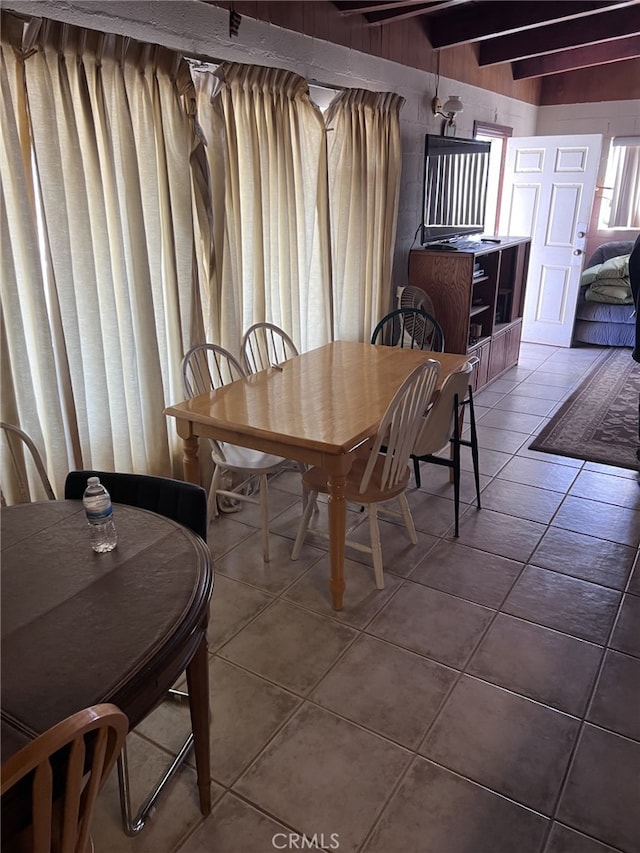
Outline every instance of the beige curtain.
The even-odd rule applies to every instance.
[[[637,144],[617,144],[614,138],[613,151],[615,159],[615,167],[613,179],[614,190],[611,205],[611,211],[608,224],[609,228],[640,228],[640,137]]]
[[[389,308],[390,300],[393,247],[395,243],[401,170],[401,152],[399,122],[399,111],[405,99],[393,93],[378,93],[355,89],[342,91],[333,101],[324,116],[328,131],[328,165],[334,296],[335,338],[346,340],[368,340],[376,323]]]
[[[211,174],[215,262],[207,323],[208,337],[237,353],[242,333],[254,322],[269,320],[287,331],[301,351],[327,343],[331,332],[331,286],[327,208],[326,153],[324,124],[319,110],[310,102],[306,80],[297,75],[280,69],[225,63],[214,72],[200,69],[193,71],[198,98],[198,121],[207,140],[207,155]]]
[[[167,404],[183,398],[179,365],[185,349],[204,336],[199,277],[208,274],[211,253],[204,234],[195,244],[194,212],[207,210],[205,163],[193,120],[195,98],[187,64],[171,51],[46,21],[33,21],[23,38],[16,20],[3,13],[1,146],[2,202],[2,418],[21,425],[39,444],[58,495],[68,469],[79,466],[168,475],[181,475],[181,443],[162,412]]]

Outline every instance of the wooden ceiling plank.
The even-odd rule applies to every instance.
[[[609,13],[615,9],[637,4],[638,0],[622,0],[622,2],[577,2],[577,0],[557,0],[557,2],[514,2],[510,0],[494,0],[494,2],[476,2],[462,8],[452,10],[428,19],[429,36],[432,47],[436,49],[495,37],[551,23],[576,20],[586,15],[601,13]]]
[[[640,36],[632,36],[627,38],[545,55],[517,61],[512,64],[513,78],[517,80],[549,75],[614,62],[625,59],[640,57]]]
[[[561,50],[574,48],[638,34],[640,33],[640,15],[637,7],[627,7],[613,10],[605,14],[590,15],[579,20],[555,23],[533,32],[526,31],[496,38],[481,43],[478,62],[481,67],[506,62],[513,61]]]
[[[406,3],[396,4],[393,9],[385,11],[378,11],[364,14],[368,25],[382,25],[414,17],[427,15],[457,6],[462,5],[467,5],[470,0],[443,0],[443,2],[435,3],[424,3],[410,7]]]
[[[369,13],[375,13],[387,10],[400,9],[404,10],[406,7],[419,6],[440,6],[441,4],[435,0],[425,3],[425,0],[386,0],[380,0],[380,2],[371,2],[371,0],[361,0],[361,2],[350,0],[334,0],[333,5],[345,16],[358,14],[365,15]]]

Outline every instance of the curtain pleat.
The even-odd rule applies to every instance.
[[[209,313],[210,335],[237,354],[241,336],[248,326],[264,319],[285,328],[302,351],[320,345],[330,340],[331,294],[324,126],[319,110],[310,101],[306,81],[298,75],[279,69],[224,63],[215,72],[194,70],[198,99],[198,118],[208,141],[207,152],[211,176],[214,223],[216,301]]]
[[[617,148],[617,161],[614,179],[614,191],[611,204],[611,211],[608,224],[610,228],[640,228],[640,145],[630,145]]]
[[[60,492],[66,469],[80,466],[181,476],[181,442],[163,414],[164,406],[183,397],[179,364],[185,350],[203,335],[200,276],[207,266],[198,262],[206,236],[195,239],[194,210],[207,208],[206,189],[193,175],[192,164],[203,161],[193,115],[196,94],[185,85],[185,62],[168,50],[49,22],[26,32],[32,44],[22,56],[3,38],[3,84],[20,79],[25,97],[3,100],[2,131],[8,163],[2,175],[12,175],[17,197],[33,199],[29,208],[13,199],[3,209],[4,247],[26,246],[20,259],[6,264],[16,291],[12,300],[3,288],[4,326],[14,330],[2,368],[3,417],[17,423],[33,436],[41,435],[51,477]],[[32,159],[20,156],[30,141],[20,139],[15,128],[29,128]],[[24,359],[37,363],[37,369],[25,369]],[[24,304],[39,306],[37,315]],[[51,353],[37,352],[47,345]]]
[[[404,98],[392,93],[378,93],[350,88],[338,94],[324,115],[328,129],[328,165],[335,322],[335,338],[345,340],[368,340],[376,323],[389,308],[390,301],[393,248],[395,242],[401,171],[401,154],[399,114]]]

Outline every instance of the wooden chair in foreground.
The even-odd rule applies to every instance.
[[[346,538],[345,544],[372,555],[376,585],[378,589],[384,588],[383,564],[378,521],[378,505],[397,498],[400,506],[399,511],[384,507],[384,513],[403,517],[412,544],[417,544],[417,535],[407,500],[404,493],[410,477],[409,458],[422,425],[424,413],[433,395],[440,369],[439,362],[428,359],[414,369],[397,391],[388,406],[375,435],[357,456],[346,479],[345,497],[347,501],[367,507],[367,515],[363,513],[347,532],[347,536],[368,517],[370,526],[370,547]],[[292,560],[298,559],[319,492],[328,493],[327,474],[319,468],[311,468],[303,475],[303,486],[309,493],[304,513],[300,523],[292,553]]]
[[[112,704],[100,704],[80,711],[52,727],[6,760],[1,767],[1,791],[3,799],[9,798],[14,790],[22,805],[29,809],[31,823],[12,838],[3,837],[2,853],[53,853],[89,853],[94,849],[89,831],[93,808],[97,797],[122,748],[128,729],[128,720],[125,714]]]

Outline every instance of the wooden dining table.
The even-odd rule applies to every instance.
[[[158,705],[178,677],[186,670],[190,694],[190,707],[200,804],[203,815],[211,811],[208,661],[206,630],[214,577],[210,552],[202,539],[175,521],[145,510],[115,503],[113,512],[118,534],[117,549],[101,555],[91,550],[84,509],[80,501],[58,500],[1,508],[2,554],[1,657],[2,669],[1,724],[2,760],[7,759],[34,738],[77,711],[98,703],[113,702],[127,715],[132,729]],[[15,809],[6,806],[3,798],[3,835],[9,838]]]
[[[373,436],[394,393],[414,368],[426,359],[435,359],[440,363],[439,388],[445,379],[468,361],[466,355],[339,341],[308,351],[279,365],[235,381],[216,390],[168,407],[164,413],[176,419],[178,435],[183,439],[185,480],[200,484],[199,439],[213,439],[259,450],[321,468],[328,473],[329,497],[330,585],[333,609],[342,610],[344,590],[344,555],[346,524],[345,482],[357,449]]]

